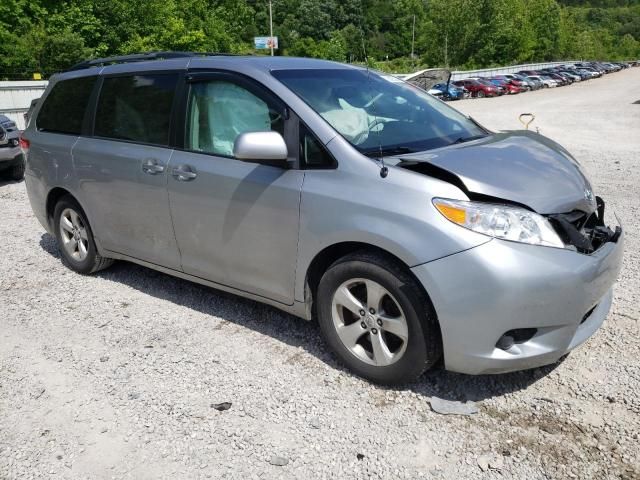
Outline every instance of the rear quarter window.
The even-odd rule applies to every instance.
[[[45,99],[36,120],[37,130],[76,135],[80,135],[89,99],[96,81],[97,76],[91,76],[60,81],[56,83]]]

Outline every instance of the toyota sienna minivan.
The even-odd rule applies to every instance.
[[[56,237],[65,264],[84,275],[124,260],[269,304],[308,320],[317,319],[326,342],[338,358],[355,373],[374,382],[389,384],[411,381],[442,358],[446,370],[471,374],[508,372],[553,363],[589,338],[606,318],[623,255],[623,233],[615,218],[605,224],[605,202],[594,194],[583,169],[567,150],[546,137],[527,131],[492,132],[418,88],[388,75],[351,65],[302,58],[217,56],[185,53],[157,53],[86,61],[52,78],[20,141],[26,154],[26,186],[33,211],[45,229]]]

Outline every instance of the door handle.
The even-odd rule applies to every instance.
[[[182,181],[189,181],[194,179],[197,177],[197,173],[188,165],[180,165],[172,170],[172,174],[177,180]]]
[[[158,164],[155,159],[150,158],[143,161],[142,168],[143,172],[153,175],[164,172],[165,168],[163,165]]]

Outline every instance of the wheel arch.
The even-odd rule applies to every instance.
[[[75,196],[70,192],[66,189],[61,187],[54,187],[48,192],[46,200],[45,208],[47,220],[50,230],[53,231],[54,227],[53,217],[56,205],[61,198],[65,196],[69,196],[79,203]]]
[[[378,254],[396,263],[412,278],[428,300],[437,318],[437,314],[429,295],[425,288],[412,271],[409,265],[399,257],[385,249],[368,243],[355,241],[344,241],[327,246],[316,254],[306,269],[304,281],[304,300],[306,305],[307,315],[308,319],[314,319],[316,314],[315,305],[315,299],[319,283],[322,276],[331,265],[337,260],[349,254],[361,251]]]
[[[73,194],[70,190],[64,187],[57,186],[50,189],[46,197],[45,210],[48,224],[51,232],[55,229],[53,217],[56,205],[60,199],[66,196],[70,197],[78,204],[88,221],[94,235],[94,239],[100,250],[98,239],[95,234],[94,225],[92,218],[85,205],[81,202],[77,196]]]

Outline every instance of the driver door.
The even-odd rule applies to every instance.
[[[273,130],[284,135],[291,160],[296,154],[296,144],[289,134],[286,107],[259,85],[241,76],[227,73],[190,74],[186,87],[186,105],[182,114],[184,147],[176,150],[170,160],[168,186],[170,208],[184,272],[220,284],[228,286],[287,304],[293,304],[295,272],[298,244],[300,197],[304,174],[302,170],[241,161],[232,157],[235,138],[243,132]]]

